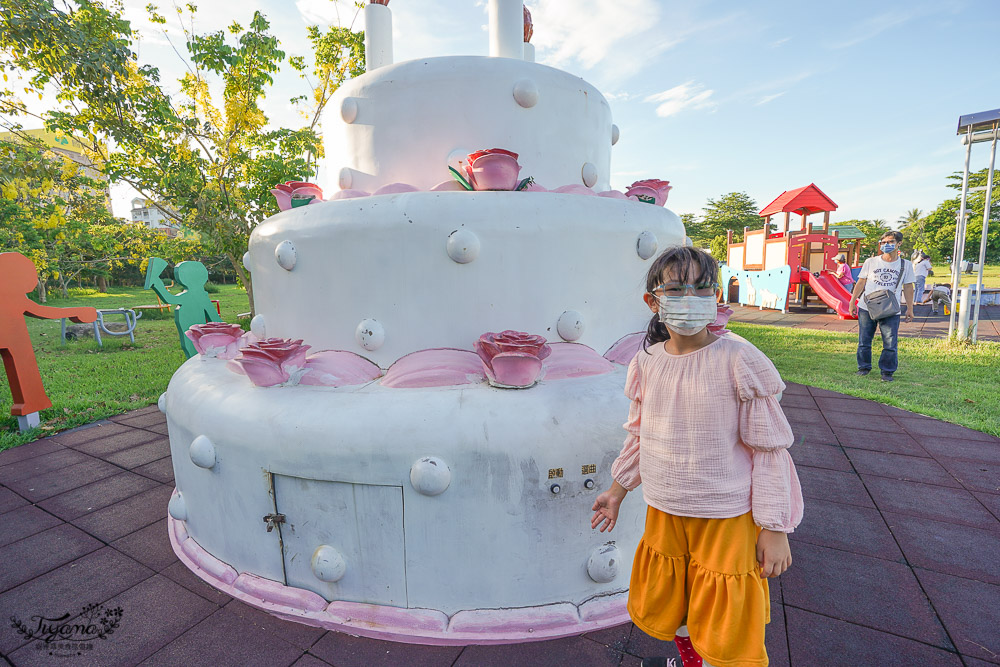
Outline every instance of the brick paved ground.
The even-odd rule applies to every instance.
[[[636,667],[641,655],[677,655],[671,644],[655,641],[630,625],[556,641],[492,647],[423,647],[356,638],[275,619],[210,588],[192,575],[173,555],[166,534],[166,505],[173,484],[164,417],[150,407],[0,453],[0,659],[15,665],[157,665],[376,666],[605,665]],[[824,390],[791,384],[782,402],[801,443],[792,448],[807,501],[805,521],[792,536],[794,565],[773,587],[772,620],[766,641],[773,665],[1000,665],[1000,438]],[[32,615],[58,616],[90,603],[104,603],[125,610],[119,631],[80,655],[59,659],[20,637],[7,622],[11,615],[27,622]]]
[[[764,310],[732,304],[730,306],[734,311],[731,321],[842,332],[857,333],[857,320],[840,320],[836,314],[826,312],[826,308],[815,304],[814,298],[806,309],[791,307],[788,313],[772,310]],[[915,309],[915,320],[911,323],[901,323],[898,335],[906,337],[941,338],[947,337],[949,317],[941,314],[935,316],[930,314],[931,307],[917,305]],[[991,341],[1000,341],[1000,306],[981,307],[978,340]]]

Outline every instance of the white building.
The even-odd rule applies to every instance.
[[[142,197],[136,197],[131,200],[131,219],[133,223],[140,223],[151,229],[162,231],[169,236],[176,236],[181,226],[170,219],[158,208],[150,201]]]

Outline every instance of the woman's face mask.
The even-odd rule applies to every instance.
[[[658,312],[660,321],[673,333],[684,336],[694,335],[716,320],[718,313],[715,296],[696,296],[692,295],[676,296],[664,296],[658,296]]]

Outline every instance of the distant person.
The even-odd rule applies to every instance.
[[[840,254],[835,259],[836,265],[835,276],[849,293],[852,289],[854,281],[850,266],[848,265],[845,254]]]
[[[859,329],[859,342],[857,350],[858,376],[866,376],[872,371],[871,345],[877,327],[881,335],[883,346],[879,361],[882,382],[892,382],[898,366],[897,343],[901,311],[897,310],[904,301],[900,298],[905,292],[905,303],[902,307],[906,323],[913,321],[914,287],[915,278],[912,263],[900,256],[899,247],[904,237],[900,231],[888,231],[881,238],[879,246],[882,254],[865,260],[851,296],[850,313],[858,315]],[[869,313],[869,298],[877,302],[890,293],[895,299],[895,312],[882,313],[877,319]]]
[[[951,306],[951,290],[949,285],[945,284],[935,284],[926,296],[926,300],[922,303],[930,303],[932,306],[931,315],[939,315],[938,309],[940,305]]]
[[[921,303],[924,298],[924,294],[925,282],[928,276],[933,274],[930,258],[926,253],[920,252],[917,258],[913,259],[913,267],[915,278],[914,298],[916,303]]]

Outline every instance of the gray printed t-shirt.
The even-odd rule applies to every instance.
[[[868,310],[865,299],[869,293],[886,289],[893,289],[899,276],[900,268],[900,259],[890,262],[884,261],[881,255],[866,259],[857,278],[866,280],[864,295],[858,302],[859,307]],[[902,261],[903,275],[896,289],[897,302],[902,303],[902,293],[904,285],[915,283],[915,278],[912,263],[903,259]]]

